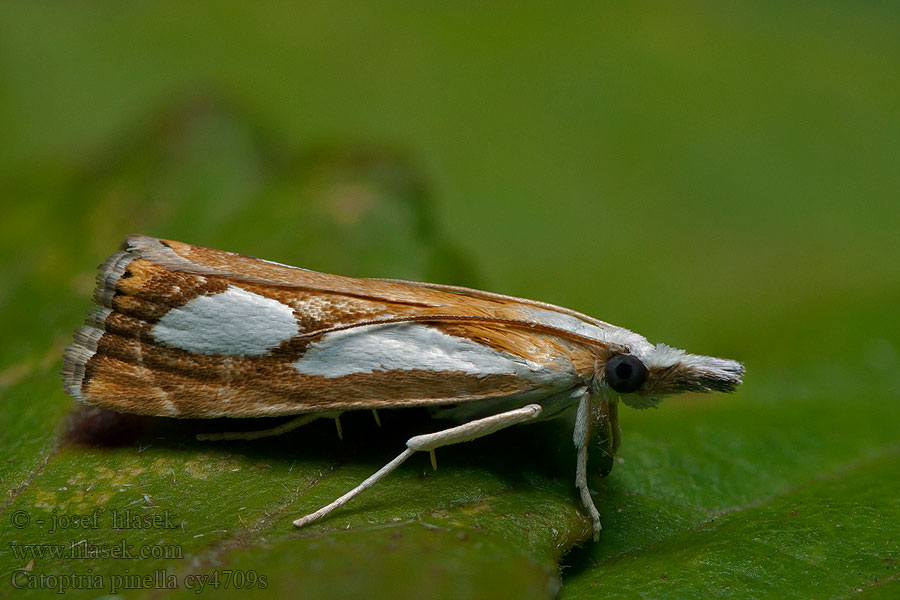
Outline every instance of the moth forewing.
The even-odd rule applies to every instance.
[[[619,431],[615,399],[619,394],[629,406],[653,406],[662,395],[683,391],[733,390],[740,383],[744,368],[734,361],[693,355],[662,345],[651,345],[643,336],[571,310],[541,302],[453,286],[381,279],[361,279],[325,274],[229,252],[142,236],[133,236],[100,267],[94,299],[98,305],[65,352],[63,372],[65,391],[80,401],[114,411],[159,416],[194,418],[296,415],[295,419],[276,428],[241,434],[206,434],[203,439],[249,439],[280,434],[320,417],[337,418],[342,411],[424,406],[439,416],[466,420],[463,424],[409,439],[405,451],[368,480],[330,505],[295,522],[298,526],[322,517],[384,477],[414,452],[475,439],[509,426],[551,418],[577,407],[574,441],[577,448],[576,484],[597,533],[601,523],[587,487],[587,449],[593,429],[608,437],[610,453],[618,447]]]

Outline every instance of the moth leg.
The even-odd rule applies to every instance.
[[[587,453],[590,436],[590,393],[585,393],[580,399],[577,411],[573,437],[573,441],[577,451],[576,476],[576,486],[580,493],[581,500],[591,517],[593,530],[593,537],[596,542],[599,538],[599,533],[601,529],[600,514],[593,501],[588,487],[587,476]]]
[[[440,447],[473,440],[496,432],[507,427],[537,418],[542,413],[541,405],[531,404],[524,407],[473,421],[438,432],[411,437],[407,442],[407,449],[355,488],[327,505],[312,513],[293,521],[295,527],[301,527],[316,521],[342,506],[389,474],[417,451],[432,451]]]
[[[614,463],[614,454],[615,456],[613,426],[610,415],[610,406],[611,400],[610,396],[604,394],[599,397],[599,402],[591,401],[591,427],[589,444],[599,449],[602,454],[600,465],[600,476],[605,477],[610,473]],[[599,428],[594,431],[594,427]]]
[[[608,416],[612,438],[612,444],[611,451],[614,456],[617,453],[620,446],[622,433],[619,420],[618,406],[619,398],[611,398],[609,401]]]
[[[202,433],[196,435],[196,439],[202,441],[241,440],[254,440],[264,437],[275,436],[283,434],[313,421],[318,418],[318,415],[301,415],[276,427],[268,429],[244,432]]]

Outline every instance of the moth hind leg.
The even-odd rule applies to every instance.
[[[196,435],[196,439],[200,441],[246,440],[253,440],[261,438],[281,435],[316,420],[320,415],[300,415],[278,426],[267,429],[243,432],[202,433]]]
[[[476,420],[454,427],[433,433],[412,437],[407,442],[407,448],[398,456],[356,487],[327,505],[312,513],[293,521],[294,526],[301,527],[317,521],[342,506],[385,477],[398,467],[417,451],[427,451],[431,452],[440,447],[473,440],[490,434],[513,425],[533,420],[540,416],[543,408],[537,404],[531,404],[524,407]]]

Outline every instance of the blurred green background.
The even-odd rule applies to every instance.
[[[54,538],[45,531],[15,529],[7,516],[16,510],[68,512],[100,503],[95,497],[72,498],[68,485],[86,489],[104,468],[131,475],[155,498],[178,476],[160,472],[160,461],[220,465],[167,500],[201,526],[222,522],[223,532],[205,539],[184,535],[188,558],[146,564],[178,575],[238,565],[269,573],[270,589],[326,597],[550,597],[897,597],[900,532],[900,201],[899,8],[888,2],[629,3],[273,3],[3,2],[0,8],[0,296],[3,342],[0,351],[0,476],[10,495],[3,508],[0,597],[24,594],[9,583],[13,572],[28,566],[9,546]],[[540,448],[518,431],[472,450],[448,450],[436,475],[412,466],[356,511],[309,534],[286,528],[291,516],[317,503],[300,492],[277,498],[259,490],[308,484],[324,500],[364,477],[381,458],[367,456],[368,421],[356,424],[360,447],[339,451],[329,426],[270,446],[196,446],[191,425],[144,453],[167,426],[154,422],[135,444],[113,449],[66,438],[72,401],[59,390],[59,355],[88,308],[93,270],[127,234],[137,232],[233,250],[301,266],[352,275],[419,278],[472,285],[568,306],[693,352],[732,357],[747,363],[746,385],[734,396],[689,396],[665,402],[659,411],[623,411],[623,460],[606,480],[594,480],[605,528],[601,542],[571,549],[588,538],[565,460],[557,471],[532,467]],[[84,571],[86,563],[37,560],[28,573]],[[109,474],[107,503],[126,507],[123,482]],[[386,426],[384,456],[390,457],[409,431]],[[393,509],[416,531],[378,529]],[[264,516],[253,526],[229,520],[244,505]],[[123,571],[122,563],[93,561],[104,577]],[[220,479],[233,468],[248,471],[240,484]],[[508,455],[481,469],[483,455]],[[211,496],[223,504],[221,514],[207,510]],[[234,484],[246,495],[229,499]]]

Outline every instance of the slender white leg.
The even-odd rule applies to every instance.
[[[215,433],[197,434],[196,439],[202,441],[239,440],[254,440],[264,437],[275,436],[283,434],[313,421],[319,417],[316,415],[301,415],[274,428],[262,430],[243,432],[231,432]]]
[[[342,506],[389,474],[417,451],[431,451],[440,447],[473,440],[490,434],[510,426],[537,418],[542,410],[541,405],[531,404],[521,408],[466,423],[462,425],[437,432],[413,437],[407,441],[407,449],[359,485],[334,501],[314,512],[292,522],[297,528],[307,525],[327,515]]]
[[[587,450],[590,437],[590,393],[585,393],[581,398],[578,406],[573,437],[573,441],[577,451],[576,478],[576,486],[580,493],[581,500],[591,517],[593,529],[593,537],[596,542],[599,538],[599,533],[601,529],[600,514],[594,503],[589,490],[587,480]]]
[[[356,487],[329,504],[312,513],[293,521],[294,527],[300,527],[316,521],[342,506],[367,489],[371,487],[394,470],[407,459],[416,452],[408,447],[406,450]]]
[[[407,447],[417,451],[436,449],[440,447],[473,440],[496,432],[507,427],[537,418],[543,409],[539,404],[530,404],[521,408],[479,419],[454,427],[433,433],[416,436],[407,441]]]

